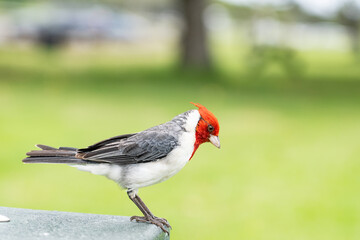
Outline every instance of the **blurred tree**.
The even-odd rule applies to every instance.
[[[228,3],[222,5],[226,7],[239,26],[246,21],[250,27],[248,33],[250,48],[245,62],[247,70],[251,79],[261,79],[269,69],[274,65],[278,66],[287,77],[292,80],[298,80],[302,78],[304,72],[305,64],[299,57],[296,50],[290,47],[287,43],[288,36],[286,25],[300,21],[316,21],[316,18],[306,13],[296,2],[288,1],[280,7],[276,8],[270,5],[259,5],[255,7],[244,5],[240,5]],[[263,26],[260,32],[259,27],[262,22],[268,24],[267,28],[278,33],[268,35],[264,38],[262,36],[265,30]]]
[[[254,10],[250,6],[244,5],[238,5],[230,3],[224,2],[220,2],[217,4],[220,4],[227,9],[228,12],[233,19],[233,20],[241,22],[248,20],[250,20],[254,14]]]
[[[186,68],[205,69],[211,68],[211,63],[210,56],[207,44],[207,35],[204,22],[203,15],[204,10],[206,6],[206,0],[179,0],[180,10],[181,14],[184,25],[182,33],[181,42],[181,58],[182,66]]]
[[[348,1],[345,3],[343,5],[339,10],[337,15],[337,19],[339,23],[343,24],[346,28],[348,32],[351,43],[352,50],[356,56],[359,56],[360,50],[360,35],[359,37],[360,31],[360,7],[356,2],[352,0],[353,1]]]
[[[282,46],[258,45],[260,46],[253,46],[251,51],[247,58],[247,64],[248,72],[252,80],[253,79],[260,79],[264,75],[268,68],[275,64],[279,66],[283,72],[290,80],[299,80],[303,78],[304,70],[304,61],[298,57],[297,53],[295,50],[288,47]]]

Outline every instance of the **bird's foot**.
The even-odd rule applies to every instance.
[[[135,220],[138,222],[141,222],[153,224],[161,228],[165,233],[169,234],[169,231],[165,229],[165,226],[171,229],[171,227],[167,220],[164,218],[160,218],[153,216],[155,217],[136,216],[132,216],[130,219],[130,221]]]

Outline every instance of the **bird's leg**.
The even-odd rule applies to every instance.
[[[170,224],[168,222],[165,218],[161,218],[154,216],[145,204],[140,197],[139,197],[136,193],[135,198],[138,202],[147,212],[151,217],[156,219],[160,221],[165,225],[170,228],[171,228]]]
[[[129,197],[135,204],[144,215],[143,217],[137,216],[133,216],[129,219],[131,220],[135,220],[138,222],[144,222],[153,224],[161,228],[164,232],[169,234],[169,232],[163,227],[165,226],[169,228],[171,228],[170,224],[168,223],[166,219],[162,218],[159,218],[153,215],[149,209],[137,194],[137,193],[132,190],[128,190],[128,192],[127,192]]]

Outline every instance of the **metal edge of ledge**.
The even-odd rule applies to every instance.
[[[4,207],[0,207],[0,215],[10,220],[0,222],[0,240],[40,240],[44,239],[49,240],[55,240],[59,239],[66,240],[99,240],[115,240],[119,239],[124,240],[137,240],[141,239],[148,240],[166,240],[170,239],[169,235],[164,233],[161,229],[154,225],[143,223],[130,222],[129,217],[108,215],[51,211],[14,208]]]

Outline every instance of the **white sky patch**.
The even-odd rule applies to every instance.
[[[307,11],[314,14],[322,16],[326,16],[334,14],[338,8],[342,6],[345,3],[349,1],[347,0],[293,0],[295,1],[300,5]],[[267,5],[272,4],[270,5],[280,6],[285,5],[290,1],[284,0],[223,0],[221,1],[228,2],[233,4],[246,5]],[[360,9],[360,0],[351,0],[357,3]]]
[[[252,5],[256,4],[263,5],[269,4],[276,5],[282,5],[286,4],[287,1],[285,0],[223,0],[221,1],[228,2],[233,4],[246,5]]]
[[[319,0],[315,1],[311,0],[296,0],[305,10],[311,13],[318,15],[324,16],[336,14],[335,13],[339,7],[340,8],[346,1],[342,0]]]

